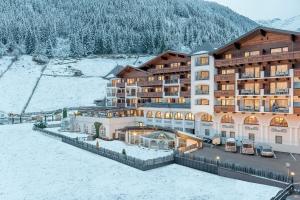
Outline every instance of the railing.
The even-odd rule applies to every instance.
[[[137,93],[135,92],[130,92],[125,94],[127,95],[125,96],[130,97],[136,97],[137,95]]]
[[[300,69],[294,69],[294,76],[299,77],[300,77]]]
[[[161,80],[155,80],[151,81],[142,81],[137,83],[139,87],[140,86],[151,86],[158,85],[162,85],[163,81]]]
[[[286,107],[272,108],[267,108],[265,107],[264,111],[266,112],[270,112],[285,113],[289,113],[289,107],[288,106]]]
[[[179,92],[177,91],[175,92],[164,92],[164,96],[178,96],[179,94]]]
[[[190,71],[191,69],[191,67],[189,66],[181,66],[174,68],[170,68],[154,69],[149,69],[149,72],[154,74],[163,73],[168,73],[181,72]]]
[[[221,112],[235,112],[235,106],[233,105],[215,105],[214,108],[215,112],[218,112],[216,113]]]
[[[183,84],[191,84],[191,79],[189,78],[182,78],[184,79],[180,79],[180,83]]]
[[[270,71],[265,71],[264,74],[265,72],[265,77],[282,77],[289,76],[290,72],[289,74],[289,70],[285,71],[277,71],[273,74],[272,75]]]
[[[155,98],[162,97],[163,93],[162,95],[162,92],[138,92],[138,97],[148,97],[152,98],[150,97]]]
[[[197,76],[195,78],[196,81],[201,80],[209,80],[209,77],[205,77]]]
[[[116,97],[116,93],[107,93],[107,97]]]
[[[117,83],[116,86],[119,87],[125,87],[125,83],[123,82],[121,83]]]
[[[265,90],[265,93],[263,94],[270,95],[288,95],[289,93],[289,89],[291,88],[278,88],[273,92],[272,92],[269,90]]]
[[[215,75],[215,81],[218,81],[216,82],[221,81],[231,81],[231,82],[235,81],[235,75],[234,73],[232,74],[221,74]]]
[[[179,79],[170,79],[168,80],[164,80],[164,84],[166,85],[167,84],[179,84]]]
[[[240,95],[259,95],[260,93],[260,91],[256,91],[251,89],[241,89],[239,92]]]
[[[285,60],[300,59],[300,51],[297,51],[293,52],[287,52],[275,54],[270,54],[266,55],[256,56],[244,58],[237,58],[229,59],[215,60],[215,66],[218,67],[225,66],[229,66],[252,63],[267,62],[274,61]]]
[[[177,103],[145,103],[144,105],[143,103],[143,107],[150,107],[165,108],[189,108],[191,107],[190,103],[181,103],[183,104]]]
[[[116,84],[111,83],[107,83],[107,87],[116,87]]]
[[[239,111],[250,112],[259,112],[260,111],[259,107],[251,106],[240,106],[239,109]]]
[[[116,96],[119,97],[125,97],[125,93],[124,92],[122,93],[117,93]]]
[[[181,91],[180,94],[181,97],[190,97],[191,95],[191,91]]]
[[[294,82],[294,88],[296,89],[300,89],[300,82]]]
[[[209,91],[205,90],[196,90],[195,93],[197,95],[208,95],[209,93]]]
[[[215,97],[228,96],[235,96],[235,91],[233,90],[218,90],[214,92]]]
[[[276,196],[271,198],[271,200],[284,200],[286,199],[288,195],[292,193],[294,189],[294,185],[293,184],[289,184],[285,189],[278,192]]]
[[[258,76],[257,77],[255,73],[242,73],[240,76],[241,79],[246,79],[251,78],[249,79],[254,78],[260,78],[260,75],[259,77],[260,73]]]

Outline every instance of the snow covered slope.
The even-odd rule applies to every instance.
[[[1,58],[0,59],[0,77],[1,75],[7,68],[11,63],[12,61],[11,62],[12,57],[5,56]]]
[[[6,125],[1,127],[0,132],[0,199],[7,200],[32,200],[36,199],[51,200],[63,200],[80,200],[84,199],[89,200],[153,200],[151,199],[160,200],[220,200],[262,200],[269,199],[281,189],[273,187],[245,182],[221,177],[173,164],[168,166],[144,172],[130,167],[100,156],[90,153],[39,133],[33,132],[31,124],[22,124],[20,125]]]
[[[256,22],[262,25],[275,28],[284,29],[294,31],[299,31],[300,33],[300,15],[298,15],[291,18],[285,19],[281,19],[277,18],[270,20],[260,20]]]

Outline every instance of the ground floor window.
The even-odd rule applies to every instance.
[[[227,138],[226,137],[226,131],[221,131],[221,137]]]
[[[179,127],[174,127],[174,129],[181,131],[183,131],[183,128]]]
[[[278,144],[282,144],[282,136],[275,136],[275,143]]]
[[[235,138],[235,132],[230,132],[230,138]]]
[[[255,134],[253,133],[249,133],[249,140],[255,141]]]
[[[194,134],[194,129],[189,128],[185,128],[185,132],[187,132],[193,134]]]
[[[209,129],[205,129],[205,135],[208,136],[210,135],[210,133]]]

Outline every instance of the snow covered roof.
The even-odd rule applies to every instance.
[[[175,137],[174,133],[172,136],[171,133],[163,131],[155,131],[151,133],[146,135],[143,135],[143,137],[153,139],[169,140],[173,140]]]

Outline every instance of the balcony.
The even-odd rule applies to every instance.
[[[135,92],[128,92],[130,93],[126,93],[126,97],[137,97],[137,93]]]
[[[216,82],[223,81],[234,81],[235,79],[235,74],[218,74],[220,75],[215,75],[215,80]]]
[[[163,108],[187,108],[187,109],[191,107],[190,103],[146,103],[142,106],[144,107],[148,107]]]
[[[191,79],[189,78],[182,78],[184,79],[180,79],[180,83],[183,84],[191,84]]]
[[[172,97],[175,96],[179,96],[179,92],[177,91],[173,92],[164,92],[164,96]]]
[[[151,81],[142,81],[137,83],[138,85],[139,86],[143,86],[141,87],[146,86],[153,86],[162,85],[163,81],[161,80],[155,80]]]
[[[197,81],[205,80],[209,80],[209,77],[206,77],[196,76],[195,79]]]
[[[116,97],[116,93],[107,93],[107,97]]]
[[[153,98],[157,98],[162,97],[163,93],[162,95],[162,92],[138,92],[138,97],[142,97]]]
[[[123,83],[117,83],[116,86],[121,88],[124,87],[125,87],[125,82],[121,82]]]
[[[254,105],[252,106],[241,106],[239,107],[239,111],[244,112],[259,112],[260,111],[259,107],[255,107]]]
[[[164,85],[178,85],[179,83],[179,79],[171,79],[167,80],[164,80]]]
[[[267,112],[283,113],[289,113],[289,107],[287,106],[283,106],[285,107],[271,108],[265,107],[264,111]]]
[[[191,67],[189,66],[179,66],[181,67],[174,68],[170,68],[154,69],[149,69],[149,72],[153,74],[171,73],[182,72],[187,72],[191,70]]]
[[[218,97],[216,98],[223,96],[227,97],[230,96],[235,96],[235,91],[233,90],[218,90],[214,92],[215,97]]]
[[[125,107],[125,103],[117,103],[117,107],[120,108],[124,108]]]
[[[266,62],[276,61],[285,60],[289,60],[300,59],[300,51],[296,51],[294,52],[287,52],[275,54],[261,55],[260,56],[246,57],[239,58],[227,59],[215,60],[215,66],[218,67],[227,66],[231,66],[243,64],[257,63]]]
[[[259,95],[260,93],[260,91],[256,91],[252,89],[242,89],[239,91],[239,95]]]
[[[270,71],[265,71],[264,74],[265,72],[265,77],[277,77],[275,78],[280,77],[285,77],[290,75],[290,74],[289,70],[285,70],[287,71],[277,71],[273,74],[270,73]]]
[[[300,114],[300,102],[294,102],[294,114]]]
[[[221,112],[235,112],[235,106],[233,105],[215,105],[214,107],[214,111],[218,113]]]
[[[181,97],[190,97],[191,95],[191,91],[181,91],[180,94]]]
[[[124,92],[122,93],[117,93],[116,95],[118,98],[123,97],[125,97],[125,93]]]
[[[265,95],[289,95],[290,91],[289,93],[290,88],[276,88],[274,92],[268,91],[270,90],[265,90],[264,96]]]
[[[294,69],[294,76],[296,77],[300,77],[300,69]]]
[[[209,93],[209,91],[207,90],[196,90],[195,93],[195,95],[208,95]]]

